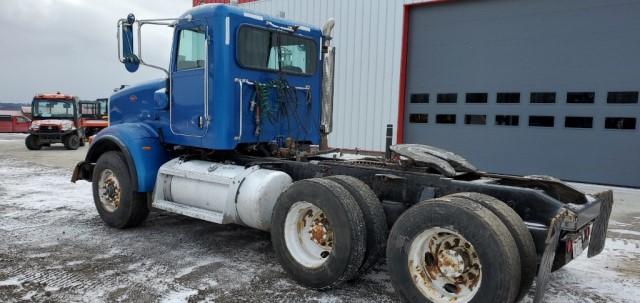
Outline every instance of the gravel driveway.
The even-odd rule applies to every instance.
[[[269,234],[233,225],[219,225],[154,210],[142,227],[125,230],[109,229],[101,221],[93,205],[91,194],[91,184],[83,181],[73,184],[69,182],[70,172],[68,168],[47,167],[23,160],[19,154],[12,156],[2,152],[7,143],[0,141],[0,302],[282,302],[395,302],[396,298],[384,265],[379,265],[370,273],[357,281],[329,291],[320,292],[304,289],[288,279],[275,258],[269,239]],[[640,216],[639,207],[633,207],[637,212],[628,212],[613,218],[610,236],[604,254],[589,260],[584,255],[563,269],[553,274],[546,302],[638,302],[640,295]]]

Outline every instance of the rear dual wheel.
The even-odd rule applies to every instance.
[[[517,246],[509,230],[498,216],[483,206],[467,199],[449,196],[420,203],[407,210],[395,223],[390,233],[387,248],[387,262],[393,286],[402,298],[408,302],[505,302],[509,303],[515,301],[520,288],[521,270],[520,258]]]
[[[535,244],[531,235],[521,217],[511,208],[503,202],[493,197],[479,193],[458,193],[450,196],[462,198],[481,205],[489,210],[497,216],[505,225],[511,234],[516,244],[520,258],[521,272],[521,282],[520,287],[516,301],[521,300],[526,294],[532,285],[536,275],[537,269],[537,254]]]
[[[271,232],[272,242],[277,258],[289,276],[304,286],[315,289],[324,289],[332,287],[356,277],[365,255],[366,236],[364,219],[356,201],[347,190],[334,181],[323,179],[308,179],[296,182],[280,195],[273,211]]]
[[[375,194],[366,184],[355,178],[347,176],[333,176],[328,178],[303,180],[295,183],[280,196],[273,211],[271,231],[273,246],[280,263],[293,279],[304,286],[315,289],[325,289],[356,278],[374,266],[384,253],[388,229],[383,209]]]

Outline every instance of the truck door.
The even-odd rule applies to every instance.
[[[170,120],[171,129],[174,134],[179,135],[202,137],[206,134],[208,119],[207,107],[208,59],[208,36],[205,26],[189,23],[190,24],[178,26],[176,34],[175,55],[173,59],[172,70],[170,78],[171,83]]]
[[[14,132],[17,132],[24,133],[28,132],[31,121],[24,117],[18,116],[19,117],[15,117],[15,127]]]

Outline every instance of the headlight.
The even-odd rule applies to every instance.
[[[30,126],[30,129],[33,130],[38,130],[40,127],[40,125],[34,124]]]
[[[64,131],[70,130],[72,129],[72,125],[68,124],[64,124],[66,125],[62,125],[61,129]]]

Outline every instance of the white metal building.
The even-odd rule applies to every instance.
[[[569,180],[640,187],[640,84],[640,40],[634,38],[640,30],[640,0],[414,0],[258,0],[240,5],[259,12],[319,26],[331,17],[335,18],[334,44],[337,48],[335,81],[334,128],[329,140],[330,146],[383,151],[386,124],[394,124],[397,142],[429,144],[459,153],[485,171],[510,174],[547,174]]]

